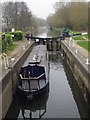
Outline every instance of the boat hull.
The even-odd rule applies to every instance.
[[[25,91],[21,89],[18,87],[17,88],[17,93],[22,99],[31,100],[40,98],[44,93],[48,93],[49,91],[49,80],[46,85],[42,88],[38,90],[34,91]]]
[[[35,46],[30,54],[26,60],[21,68],[21,70],[19,74],[19,77],[17,85],[17,92],[21,98],[22,96],[24,100],[25,99],[31,100],[35,98],[39,98],[41,96],[46,92],[49,92],[49,59],[47,49],[46,50],[46,45],[37,45],[39,46]]]

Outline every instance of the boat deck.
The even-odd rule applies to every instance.
[[[45,84],[45,80],[39,80],[39,84],[38,85],[38,80],[31,80],[30,83],[30,88],[29,85],[28,81],[23,81],[22,84],[22,88],[20,85],[19,88],[25,91],[30,91],[28,90],[35,91],[41,89],[46,85],[48,81],[46,79],[46,83]]]
[[[47,50],[46,51],[46,46],[44,45],[38,45],[40,46],[35,46],[31,53],[29,55],[22,67],[27,66],[31,61],[31,63],[34,62],[41,62],[39,64],[40,66],[44,66],[46,61],[45,57],[47,56],[45,55]],[[34,58],[37,57],[36,59]]]

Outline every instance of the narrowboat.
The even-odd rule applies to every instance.
[[[34,99],[35,98],[40,97],[44,93],[49,91],[49,63],[48,52],[46,48],[46,45],[38,45],[34,47],[30,54],[21,68],[19,75],[18,85],[17,85],[18,87],[17,88],[19,95],[20,95],[24,98],[30,100]]]

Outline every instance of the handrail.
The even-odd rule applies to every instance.
[[[45,74],[45,73],[41,74],[40,76],[36,77],[23,77],[22,74],[19,75],[22,80],[29,80],[27,79],[37,80]]]
[[[39,76],[36,78],[38,79],[44,75],[46,73],[44,73]]]

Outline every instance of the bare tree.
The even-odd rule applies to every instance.
[[[49,24],[53,24],[52,25],[57,27],[58,24],[58,27],[62,27],[66,26],[71,29],[76,30],[86,30],[88,26],[88,2],[58,2],[57,4],[56,2],[55,9],[55,13],[51,16],[49,16],[47,20]]]
[[[6,23],[6,26],[12,28],[13,26],[16,30],[19,29],[24,29],[30,25],[31,18],[32,16],[31,12],[27,6],[25,2],[5,2],[3,5],[3,21],[5,25]]]

